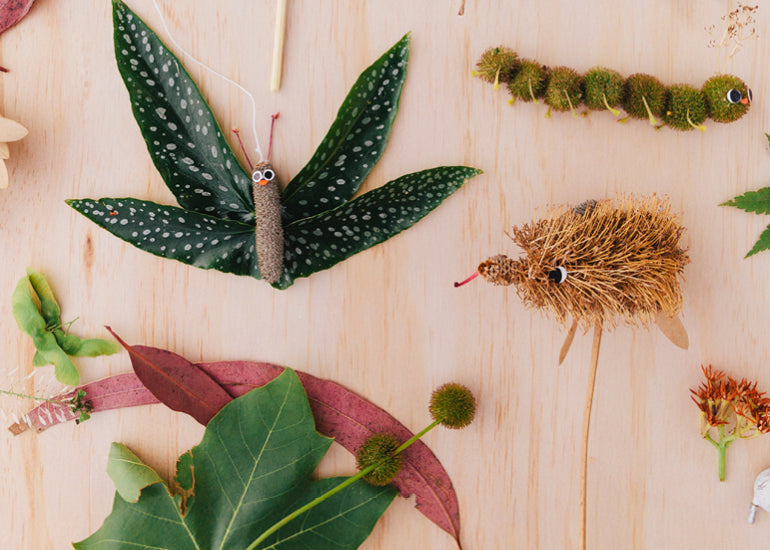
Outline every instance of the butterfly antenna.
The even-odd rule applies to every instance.
[[[250,170],[254,171],[253,170],[253,166],[240,136],[240,132],[238,128],[235,128],[231,131],[235,134],[243,154],[249,166]]]
[[[279,111],[273,115],[271,115],[271,120],[269,136],[268,149],[267,158],[269,161],[272,147],[272,143],[273,137],[274,127],[276,119],[280,116]]]
[[[174,38],[168,27],[158,4],[157,0],[152,0],[158,14],[165,32],[172,44],[184,55],[193,61],[199,66],[236,87],[248,97],[251,103],[252,111],[252,127],[254,140],[256,145],[255,150],[258,154],[259,162],[263,162],[264,158],[260,147],[256,129],[256,103],[252,94],[238,83],[219,72],[200,61],[194,56],[183,48]]]

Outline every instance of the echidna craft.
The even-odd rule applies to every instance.
[[[463,166],[443,166],[405,175],[352,199],[383,153],[397,112],[408,61],[409,34],[399,41],[361,74],[343,103],[332,126],[309,161],[282,191],[269,158],[261,159],[250,175],[242,168],[194,81],[154,32],[120,0],[113,0],[114,42],[118,68],[128,90],[134,115],[155,165],[180,207],[131,198],[78,199],[66,201],[70,206],[116,236],[147,252],[198,267],[264,279],[276,288],[285,289],[298,278],[323,270],[357,253],[384,241],[419,221],[467,181],[481,171]]]
[[[663,125],[682,131],[697,129],[704,131],[703,122],[708,118],[716,122],[725,123],[736,121],[748,112],[752,99],[752,92],[742,80],[733,75],[721,74],[708,79],[699,90],[687,84],[665,85],[653,75],[638,73],[625,78],[614,70],[602,67],[593,68],[583,75],[568,67],[549,68],[531,59],[520,58],[513,50],[501,46],[485,50],[478,62],[474,75],[499,87],[502,82],[511,94],[510,104],[516,100],[539,103],[541,99],[549,108],[547,115],[552,111],[572,111],[575,116],[577,107],[584,105],[591,111],[610,111],[616,116],[620,115],[619,106],[629,115],[619,121],[624,122],[630,118],[647,119],[657,128]]]
[[[513,228],[511,237],[524,253],[518,260],[499,254],[481,263],[476,273],[464,282],[479,275],[495,285],[513,285],[525,305],[550,313],[563,325],[569,318],[586,329],[596,326],[612,328],[620,321],[633,326],[645,326],[652,322],[677,320],[682,306],[681,276],[689,258],[680,241],[684,230],[677,217],[671,214],[669,201],[654,196],[641,198],[630,197],[614,200],[588,201],[576,207],[554,207],[547,217]],[[662,327],[663,333],[670,337],[669,323]],[[682,346],[682,338],[675,337],[674,342]]]

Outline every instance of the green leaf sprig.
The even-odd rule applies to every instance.
[[[107,470],[117,488],[112,511],[100,528],[88,538],[73,545],[77,549],[137,547],[188,550],[201,548],[279,550],[310,548],[317,550],[353,550],[364,541],[398,492],[390,485],[373,486],[364,477],[383,465],[438,423],[456,427],[469,424],[475,412],[475,400],[466,388],[462,398],[451,397],[453,413],[435,418],[430,426],[391,452],[382,453],[354,476],[314,480],[311,475],[333,441],[316,433],[309,401],[295,372],[288,368],[274,380],[230,402],[209,423],[200,444],[179,458],[175,480],[183,493],[174,495],[158,475],[122,444],[113,443]],[[441,401],[434,396],[449,395],[445,388],[439,388],[431,400]],[[446,402],[437,414],[448,411]]]
[[[68,332],[73,321],[63,326],[60,317],[60,307],[47,280],[41,273],[28,269],[26,276],[20,279],[12,296],[12,309],[14,317],[20,329],[31,337],[36,350],[33,360],[33,366],[38,367],[51,364],[55,365],[55,375],[57,380],[68,386],[76,386],[80,380],[79,373],[69,356],[81,356],[92,357],[117,353],[122,348],[115,342],[98,338],[90,339],[82,339]]]
[[[770,187],[765,187],[755,191],[750,191],[735,197],[728,201],[721,203],[720,206],[730,206],[741,209],[747,212],[751,212],[759,214],[770,214]],[[745,256],[747,258],[759,252],[770,249],[770,225],[765,229],[761,234],[754,246]],[[770,134],[764,133],[764,134],[770,144]]]
[[[117,65],[129,93],[134,114],[155,165],[180,206],[162,205],[134,198],[71,199],[66,203],[112,234],[147,252],[198,267],[264,279],[276,288],[285,289],[298,278],[311,275],[386,240],[417,223],[480,170],[462,166],[444,166],[405,175],[360,196],[353,198],[383,153],[397,113],[409,55],[409,34],[403,37],[360,75],[339,109],[335,121],[304,168],[280,192],[276,174],[269,162],[259,162],[250,175],[241,167],[195,82],[155,33],[120,0],[113,0],[114,37]]]

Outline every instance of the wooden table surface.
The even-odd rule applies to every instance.
[[[703,28],[716,23],[735,3],[662,0],[499,2],[468,0],[464,17],[456,15],[460,2],[394,0],[365,2],[289,1],[283,88],[268,92],[275,4],[267,0],[161,1],[166,19],[177,40],[204,62],[240,82],[256,96],[258,129],[264,147],[270,114],[280,110],[272,158],[284,183],[304,165],[325,133],[349,87],[361,71],[407,31],[413,32],[408,76],[388,148],[363,188],[371,189],[402,174],[437,165],[465,164],[485,170],[424,220],[391,240],[280,292],[254,279],[201,270],[146,254],[103,231],[64,204],[65,198],[130,196],[174,204],[146,151],[113,59],[111,5],[105,0],[37,0],[27,18],[0,37],[2,112],[30,128],[29,137],[11,146],[10,188],[0,193],[0,310],[1,388],[34,392],[54,391],[49,368],[29,379],[34,348],[12,319],[10,295],[28,265],[47,274],[77,335],[105,336],[108,323],[129,342],[166,348],[194,360],[250,359],[280,363],[337,381],[382,406],[415,431],[429,422],[426,405],[431,390],[450,379],[469,385],[481,400],[477,421],[465,431],[435,430],[425,438],[453,478],[461,508],[463,546],[468,550],[577,548],[580,440],[591,336],[579,333],[564,365],[556,366],[565,328],[521,304],[513,290],[477,282],[457,290],[451,286],[491,254],[518,253],[504,231],[532,219],[546,206],[626,193],[667,195],[683,220],[692,263],[685,269],[683,318],[692,342],[687,352],[674,347],[656,330],[620,328],[605,335],[600,356],[590,447],[588,489],[588,547],[593,549],[768,548],[770,516],[761,511],[754,526],[746,523],[754,476],[770,464],[770,435],[736,443],[728,450],[727,481],[717,481],[717,452],[699,436],[698,413],[687,391],[701,381],[700,365],[710,363],[769,390],[770,252],[742,259],[770,219],[716,206],[738,193],[768,185],[770,176],[768,84],[770,6],[760,6],[757,26],[761,39],[747,43],[728,68],[751,85],[756,100],[747,116],[732,125],[707,122],[707,132],[654,131],[644,120],[618,125],[607,112],[579,118],[559,113],[546,120],[543,105],[507,104],[508,95],[469,75],[477,56],[488,46],[505,44],[548,65],[566,65],[582,71],[601,64],[625,74],[648,72],[668,83],[684,82],[699,86],[717,70],[717,53]],[[177,456],[198,442],[204,430],[192,419],[157,405],[97,414],[83,426],[61,425],[40,434],[0,435],[0,548],[61,549],[95,531],[110,511],[114,488],[105,471],[110,442],[122,441],[167,477]],[[453,549],[451,538],[398,498],[362,549]],[[191,71],[225,129],[240,126],[249,137],[249,102],[231,87],[192,65]],[[85,382],[131,369],[126,352],[115,356],[78,361]],[[353,472],[353,457],[336,445],[320,467],[320,475]],[[131,0],[128,4],[165,38],[151,0]],[[3,396],[0,405],[7,414],[24,412],[30,405]]]

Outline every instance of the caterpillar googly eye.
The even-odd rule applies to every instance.
[[[548,277],[549,280],[559,284],[563,283],[567,277],[567,271],[563,266],[559,266],[549,272]]]
[[[749,87],[747,90],[747,97],[749,102],[753,102],[753,94],[751,89]]]
[[[740,102],[742,98],[742,93],[738,90],[733,88],[727,92],[726,97],[727,101],[733,104],[736,104]]]
[[[266,169],[262,174],[263,178],[269,181],[273,179],[275,175],[273,171],[269,169]]]
[[[259,181],[263,179],[263,175],[261,171],[259,170],[255,170],[252,174],[251,178],[254,183],[258,183]]]

